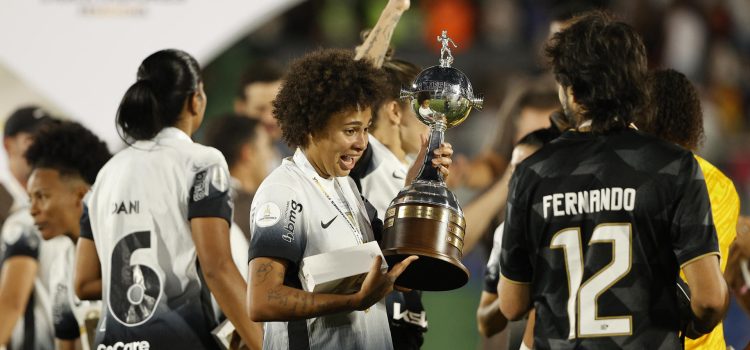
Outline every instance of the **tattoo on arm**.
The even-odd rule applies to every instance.
[[[267,291],[266,298],[269,303],[273,303],[286,310],[295,317],[308,317],[311,315],[319,314],[330,307],[330,301],[316,299],[316,294],[306,292],[289,287],[281,285]],[[352,300],[347,300],[346,307],[352,307]]]
[[[358,60],[363,58],[371,60],[376,67],[382,67],[390,41],[396,26],[402,14],[396,12],[387,13],[387,16],[380,19],[361,47],[358,48],[355,60]]]
[[[266,263],[261,263],[259,267],[256,269],[256,274],[258,275],[258,279],[256,280],[255,285],[259,285],[263,283],[267,280],[269,274],[273,271],[273,267],[272,262],[264,262]],[[283,279],[283,275],[282,273],[282,277]]]
[[[288,302],[289,295],[283,291],[284,287],[280,285],[273,288],[268,291],[267,300],[270,302],[277,301],[281,306],[286,306]]]

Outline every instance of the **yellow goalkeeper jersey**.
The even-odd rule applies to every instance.
[[[731,180],[709,162],[696,155],[697,160],[703,172],[709,197],[714,224],[717,232],[721,258],[720,263],[721,272],[725,272],[730,245],[735,238],[740,206],[739,196]],[[685,349],[692,350],[726,350],[723,328],[723,323],[719,323],[712,332],[696,340],[686,339]]]

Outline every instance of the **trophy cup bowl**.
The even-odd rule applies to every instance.
[[[464,73],[450,66],[452,59],[449,52],[448,59],[441,59],[441,65],[427,68],[418,75],[410,89],[402,90],[401,99],[409,99],[419,119],[430,127],[429,148],[422,162],[421,170],[413,183],[404,188],[391,203],[385,214],[382,251],[390,267],[411,255],[420,256],[396,280],[395,285],[418,290],[443,291],[459,288],[468,281],[469,272],[461,262],[465,224],[463,213],[454,194],[448,190],[439,171],[432,166],[433,151],[443,142],[445,129],[458,125],[466,119],[472,108],[481,108],[483,99],[474,97],[471,84]]]

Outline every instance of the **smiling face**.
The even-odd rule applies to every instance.
[[[61,235],[79,232],[79,220],[83,211],[82,198],[86,191],[86,184],[80,179],[71,178],[61,175],[57,169],[37,168],[32,172],[27,185],[27,189],[31,202],[31,214],[37,227],[45,240],[53,238]]]
[[[371,120],[371,111],[369,107],[364,110],[343,112],[333,115],[324,129],[317,133],[308,136],[308,145],[304,150],[307,157],[320,176],[324,178],[348,176],[368,144],[368,131]]]

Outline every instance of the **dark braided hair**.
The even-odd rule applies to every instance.
[[[696,150],[702,143],[704,139],[703,118],[699,94],[693,85],[685,75],[672,69],[651,71],[648,76],[648,81],[650,88],[651,112],[644,115],[643,121],[638,124],[641,129],[660,138],[677,144],[689,150]]]
[[[147,140],[152,138],[165,127],[173,126],[177,121],[187,99],[197,92],[201,81],[200,72],[200,67],[196,60],[186,52],[174,49],[167,49],[152,54],[143,61],[138,69],[137,80],[125,93],[118,109],[116,121],[121,131],[134,140]],[[121,134],[122,139],[127,142]]]

